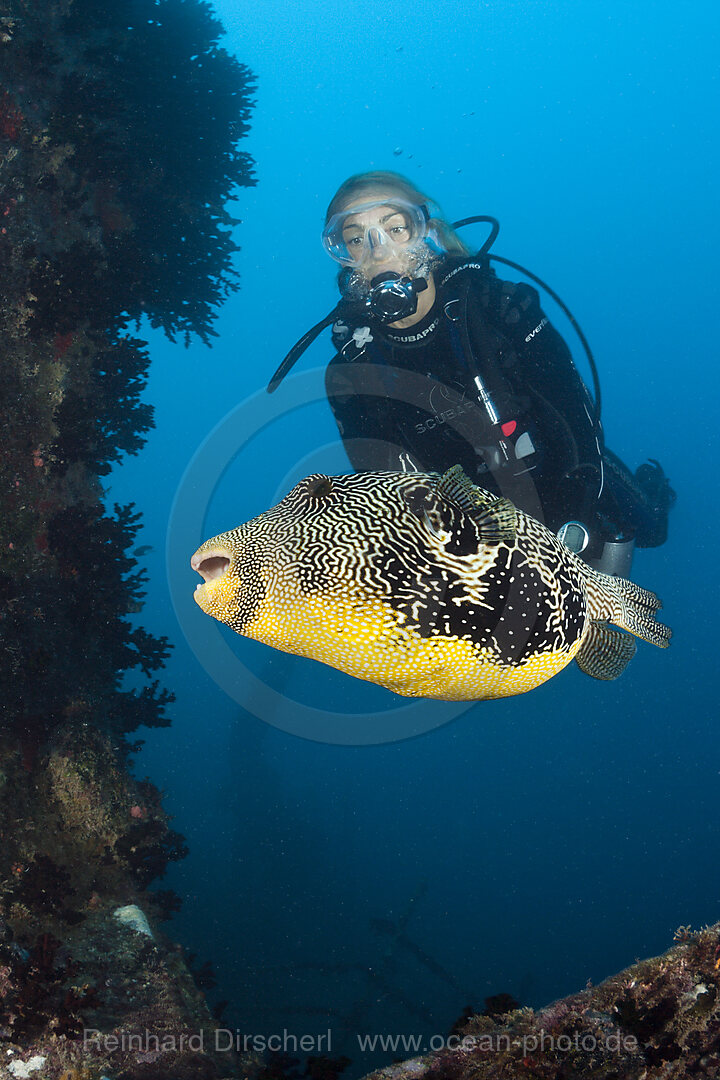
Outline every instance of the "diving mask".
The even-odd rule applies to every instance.
[[[322,236],[322,243],[328,254],[342,265],[356,267],[370,262],[381,263],[405,255],[424,240],[428,231],[429,214],[426,205],[418,205],[401,200],[384,199],[370,201],[353,206],[334,215],[328,222]]]

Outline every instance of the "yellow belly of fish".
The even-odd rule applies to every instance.
[[[579,640],[568,650],[536,654],[518,666],[503,665],[488,649],[482,650],[467,640],[441,636],[426,638],[398,623],[397,614],[379,601],[369,602],[364,598],[353,601],[320,595],[304,599],[300,611],[279,610],[265,603],[256,618],[243,629],[245,635],[283,651],[320,661],[360,679],[378,684],[402,696],[434,698],[444,700],[484,700],[511,696],[527,692],[551,678],[569,663],[580,644]]]

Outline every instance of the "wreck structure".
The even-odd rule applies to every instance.
[[[688,925],[677,928],[674,945],[660,956],[639,961],[602,982],[537,1010],[517,1007],[517,1002],[502,1002],[503,995],[488,1000],[483,1015],[469,1009],[435,1051],[373,1072],[366,1080],[634,1080],[715,1080],[720,1074],[720,922],[694,932]]]
[[[0,0],[0,11],[0,632],[0,1075],[58,1077],[234,1076],[227,1054],[218,1062],[197,1037],[215,1024],[181,954],[157,928],[178,901],[169,891],[147,889],[185,849],[151,783],[136,780],[129,769],[138,729],[168,724],[172,696],[156,679],[170,646],[138,625],[145,575],[132,551],[140,517],[131,506],[105,506],[101,480],[124,454],[137,454],[152,423],[152,407],[141,399],[149,362],[146,345],[134,335],[143,317],[174,340],[210,339],[215,311],[236,283],[228,199],[236,186],[253,184],[251,158],[237,147],[249,128],[253,75],[218,44],[222,31],[208,4],[194,0]],[[170,1040],[154,1066],[155,1047],[107,1049],[118,1034],[148,1029]],[[92,1028],[102,1036],[89,1045],[82,1035]],[[139,675],[128,689],[127,672]]]

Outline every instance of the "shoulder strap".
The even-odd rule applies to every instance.
[[[476,278],[480,277],[489,283],[498,276],[490,266],[488,256],[483,256],[478,258],[471,257],[455,263],[441,276],[438,286],[440,292],[447,290],[450,296],[453,292],[460,289],[469,276]]]

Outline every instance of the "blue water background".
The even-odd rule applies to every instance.
[[[675,927],[720,919],[720,749],[717,730],[718,221],[717,217],[718,11],[716,4],[574,0],[320,4],[222,0],[214,6],[229,32],[225,42],[260,80],[248,149],[257,161],[257,187],[238,193],[241,289],[222,310],[213,347],[172,345],[153,335],[149,399],[158,423],[144,451],[113,474],[109,499],[134,500],[144,513],[150,586],[142,623],[175,642],[164,680],[177,694],[171,729],[149,733],[136,770],[158,783],[192,852],[166,879],[186,900],[170,932],[215,965],[228,1026],[255,1033],[334,1031],[333,1045],[366,1066],[353,1041],[358,1032],[445,1032],[463,1007],[504,989],[535,1007],[668,947]],[[336,302],[333,268],[318,243],[325,205],[346,175],[369,168],[398,168],[439,201],[450,218],[489,212],[502,221],[496,251],[535,270],[565,299],[585,330],[601,368],[607,443],[633,467],[649,455],[662,460],[679,495],[666,546],[636,555],[633,578],[661,594],[676,637],[668,653],[643,644],[622,680],[602,685],[572,668],[527,696],[475,706],[454,721],[418,738],[369,748],[329,745],[292,736],[250,714],[215,686],[186,644],[169,599],[164,542],[171,508],[190,457],[229,410],[262,389],[289,346]],[[285,416],[250,440],[213,491],[195,493],[207,505],[205,536],[234,526],[273,504],[299,476],[319,468],[348,472],[328,406],[320,400]],[[399,699],[313,663],[287,657],[225,633],[241,662],[293,699],[334,710],[394,709]],[[331,347],[326,334],[302,359],[302,371],[317,369],[317,392]],[[587,379],[590,373],[570,328],[547,302]],[[389,937],[374,919],[404,920],[406,940]],[[170,569],[193,589],[197,579],[184,564]],[[209,637],[218,629],[197,609]]]

